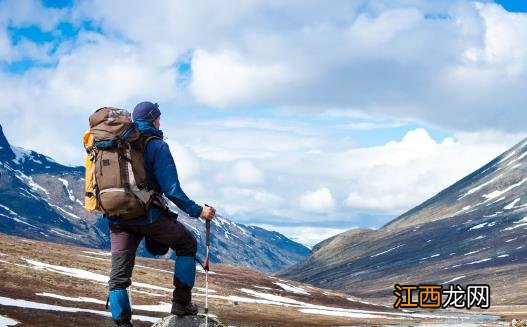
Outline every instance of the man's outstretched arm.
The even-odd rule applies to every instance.
[[[162,145],[158,148],[154,157],[153,166],[156,179],[161,188],[161,190],[165,196],[185,212],[191,216],[197,218],[202,214],[203,207],[197,204],[187,196],[181,188],[177,172],[176,166],[168,146],[164,141]]]

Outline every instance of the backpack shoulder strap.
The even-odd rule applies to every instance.
[[[166,211],[169,210],[165,199],[164,199],[162,194],[155,191],[154,191],[152,196],[152,203],[153,203],[160,207],[162,211]],[[141,135],[137,143],[139,143],[140,151],[144,152],[149,142],[155,139],[162,140],[163,140],[163,138],[155,135]],[[148,188],[150,188],[151,189],[149,185]]]
[[[138,145],[140,150],[143,152],[145,151],[147,146],[149,142],[155,139],[163,140],[162,139],[162,138],[158,136],[152,135],[141,135],[141,137],[139,139]]]

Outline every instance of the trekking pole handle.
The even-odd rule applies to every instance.
[[[211,224],[210,220],[206,220],[206,246],[210,246],[210,226]]]
[[[210,231],[211,221],[207,219],[206,222],[206,246],[210,246]],[[205,206],[210,207],[209,205],[205,204]]]

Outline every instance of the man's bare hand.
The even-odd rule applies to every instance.
[[[205,205],[202,210],[201,215],[200,213],[200,218],[207,220],[212,220],[215,214],[215,208]]]

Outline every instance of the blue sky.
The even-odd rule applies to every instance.
[[[499,0],[495,2],[497,3],[504,7],[507,11],[514,12],[527,12],[527,4],[525,1],[511,0]]]
[[[131,110],[136,103],[145,100],[159,102],[162,112],[162,128],[175,155],[184,190],[198,202],[214,204],[224,214],[242,223],[253,223],[282,231],[292,237],[300,237],[317,227],[321,238],[351,227],[379,227],[485,163],[524,137],[525,107],[527,100],[523,87],[527,81],[527,24],[526,5],[520,1],[477,2],[463,1],[336,1],[330,6],[321,1],[306,7],[300,2],[232,2],[219,9],[213,1],[159,1],[152,4],[141,1],[32,1],[16,2],[0,1],[0,97],[0,123],[13,144],[34,149],[67,164],[83,164],[80,139],[90,113],[99,107],[109,105]]]

